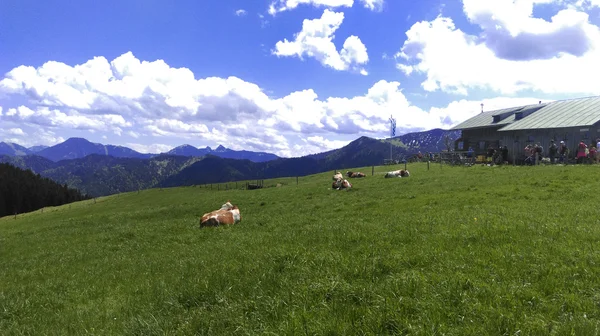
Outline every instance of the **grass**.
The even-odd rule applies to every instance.
[[[436,335],[598,335],[600,318],[600,218],[597,211],[597,166],[477,167],[445,167],[410,164],[411,178],[384,179],[382,173],[401,166],[376,167],[376,175],[371,177],[371,167],[361,169],[369,177],[352,180],[354,188],[348,192],[330,190],[332,172],[296,179],[276,179],[283,187],[250,190],[213,191],[197,187],[156,189],[111,196],[22,215],[0,219],[0,335],[257,335],[382,335],[387,334]],[[228,199],[241,208],[242,222],[237,226],[198,229],[199,216],[218,207]]]

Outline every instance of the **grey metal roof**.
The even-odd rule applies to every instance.
[[[600,96],[595,97],[582,98],[551,102],[536,112],[501,128],[499,131],[507,131],[531,129],[559,128],[585,126],[590,126],[600,121]]]
[[[513,122],[515,113],[520,111],[525,108],[540,107],[536,104],[534,105],[528,105],[524,106],[514,107],[491,111],[480,113],[473,117],[451,128],[450,130],[459,130],[479,128],[490,127],[509,124]],[[494,122],[494,115],[507,115],[505,118],[495,123]]]

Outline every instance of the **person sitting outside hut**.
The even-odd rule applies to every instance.
[[[531,144],[528,144],[524,149],[524,153],[526,158],[524,159],[525,164],[529,164],[530,165],[534,163],[533,153],[534,153],[533,149]]]
[[[488,163],[493,163],[494,156],[496,152],[496,151],[491,145],[488,147],[486,159]]]
[[[543,147],[538,143],[537,142],[534,148],[534,163],[539,165],[540,164],[543,157]]]
[[[551,164],[554,164],[556,159],[556,156],[558,152],[558,148],[556,145],[554,140],[552,140],[550,141],[549,152],[549,156]]]
[[[578,164],[584,162],[586,157],[587,157],[587,153],[588,146],[585,144],[584,140],[581,140],[578,146],[577,155],[577,162]]]
[[[561,141],[560,144],[558,151],[559,155],[559,162],[562,163],[566,163],[567,157],[568,159],[569,150],[564,141]]]
[[[475,160],[474,159],[474,150],[472,146],[469,146],[466,156],[467,158],[467,162],[471,164],[474,164]]]
[[[589,150],[589,162],[592,163],[592,164],[597,162],[597,155],[598,157],[597,149],[593,144]]]

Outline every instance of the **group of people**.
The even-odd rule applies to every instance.
[[[496,149],[491,146],[488,148],[486,157],[488,162],[495,164],[500,164],[508,162],[508,156],[509,154],[507,146],[503,146],[497,149]],[[472,164],[473,159],[474,161],[475,153],[473,147],[470,146],[467,152],[467,157]]]
[[[524,149],[524,164],[529,165],[539,164],[544,161],[550,163],[569,163],[570,150],[565,141],[561,141],[556,145],[555,140],[551,140],[547,152],[540,143],[530,144],[526,145]],[[600,147],[600,138],[598,138],[595,143],[588,144],[582,139],[576,147],[574,156],[578,164],[585,163],[600,163],[600,152],[597,151]],[[507,146],[502,146],[496,149],[490,146],[486,152],[487,162],[494,164],[508,163],[508,150]],[[467,154],[467,159],[474,159],[475,153],[473,147],[469,147]]]
[[[596,144],[586,144],[584,140],[581,140],[577,146],[575,158],[577,163],[598,163],[600,160],[600,156],[597,150],[600,146],[600,138],[596,140]],[[567,163],[568,161],[570,151],[564,140],[560,141],[559,145],[556,145],[555,141],[551,139],[548,151],[548,158],[551,163]],[[526,164],[539,164],[542,160],[544,156],[544,151],[542,146],[538,142],[534,145],[528,144],[524,150]]]

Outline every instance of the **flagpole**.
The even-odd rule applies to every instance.
[[[390,122],[390,132],[391,136],[390,141],[390,163],[393,163],[393,144],[392,142],[395,135],[396,120],[394,119],[392,115],[391,115],[389,120]]]

